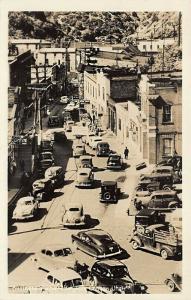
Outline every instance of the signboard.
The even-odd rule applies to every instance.
[[[88,135],[88,127],[83,126],[79,125],[80,126],[72,126],[72,134],[76,136],[84,136]]]

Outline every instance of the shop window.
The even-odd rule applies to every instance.
[[[163,122],[171,122],[171,105],[164,105],[163,108]]]
[[[166,138],[164,139],[163,140],[163,154],[164,156],[168,156],[172,155],[173,151],[173,140],[170,138]]]

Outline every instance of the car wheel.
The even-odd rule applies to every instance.
[[[164,249],[162,249],[160,253],[161,257],[165,260],[169,259],[168,258],[168,254],[166,250]]]
[[[169,186],[165,185],[163,187],[164,190],[171,190],[171,188]]]
[[[137,250],[139,247],[138,243],[136,241],[132,241],[132,248],[135,250]]]
[[[111,194],[109,192],[105,192],[103,196],[104,200],[110,200],[111,198]]]
[[[170,291],[171,292],[175,291],[175,285],[170,279],[167,284],[167,286]]]

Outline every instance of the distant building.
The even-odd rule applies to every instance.
[[[141,53],[145,55],[156,54],[159,52],[161,52],[163,48],[163,45],[172,45],[178,42],[173,38],[165,38],[164,40],[162,39],[137,39],[137,47]]]
[[[157,163],[164,157],[173,155],[175,151],[181,155],[182,153],[182,81],[181,77],[175,77],[169,76],[161,78],[161,74],[150,81],[146,75],[142,75],[139,85],[139,95],[141,102],[141,136],[142,134],[141,143],[144,158],[149,160],[150,163]]]
[[[16,46],[18,49],[19,53],[25,52],[29,50],[34,53],[35,52],[42,48],[50,48],[51,46],[51,42],[45,40],[39,39],[11,39],[10,42],[11,44]]]

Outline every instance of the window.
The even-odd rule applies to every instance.
[[[120,131],[121,129],[121,119],[119,119],[118,127]]]
[[[38,54],[36,52],[36,59],[38,59]]]
[[[146,45],[143,45],[143,49],[146,50]]]
[[[100,85],[98,83],[98,96],[100,96]]]
[[[38,44],[35,45],[36,51],[38,48]]]
[[[164,105],[163,108],[163,122],[171,122],[171,105]]]
[[[163,155],[172,155],[172,149],[173,151],[172,147],[173,143],[172,144],[173,140],[169,138],[165,138],[167,139],[163,139]]]
[[[160,49],[160,45],[157,45],[157,49]]]
[[[105,90],[103,86],[102,88],[102,95],[104,101],[105,99]]]
[[[150,50],[152,50],[152,45],[150,45]]]
[[[49,64],[49,60],[47,59],[45,59],[45,64],[49,65],[47,64]]]

